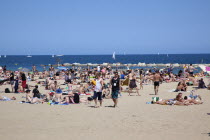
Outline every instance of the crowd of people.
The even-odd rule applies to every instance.
[[[83,68],[79,67],[70,69],[57,70],[51,65],[48,70],[44,70],[43,72],[36,71],[36,66],[32,66],[32,72],[16,71],[12,71],[6,70],[6,66],[0,70],[0,74],[1,79],[0,84],[10,84],[12,87],[5,89],[5,92],[20,93],[24,93],[26,96],[26,102],[31,103],[41,103],[48,102],[46,103],[65,104],[71,104],[84,102],[88,102],[94,100],[96,108],[102,106],[102,100],[105,98],[111,98],[113,101],[113,107],[117,107],[118,103],[118,96],[122,96],[121,92],[127,92],[129,96],[135,91],[138,96],[140,96],[140,90],[143,90],[143,85],[153,84],[155,96],[159,95],[159,87],[161,83],[179,82],[174,92],[187,91],[188,86],[195,86],[198,88],[210,88],[210,85],[205,85],[203,78],[205,75],[203,71],[199,73],[194,73],[195,68],[191,64],[188,66],[186,65],[176,74],[173,73],[173,66],[168,67],[161,69],[156,68],[148,69],[128,69],[126,70],[112,69],[111,66],[102,66]],[[197,95],[195,99],[193,94],[191,97],[187,97],[182,98],[182,93],[178,93],[177,97],[174,99],[160,100],[154,103],[159,104],[189,105],[195,104],[199,104],[203,102],[195,100],[198,96],[201,100],[201,97]],[[13,97],[11,99],[4,97],[0,96],[0,100],[14,100],[17,98]],[[45,91],[40,94],[39,87],[44,87]],[[83,95],[88,95],[87,99],[79,97]],[[60,83],[63,79],[64,83]],[[31,81],[36,84],[34,86]],[[202,77],[199,79],[196,77]]]

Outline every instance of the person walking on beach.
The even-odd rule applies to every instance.
[[[120,81],[119,76],[117,72],[115,72],[115,74],[113,78],[111,80],[111,82],[110,80],[112,94],[111,94],[113,102],[114,102],[114,106],[112,107],[117,107],[118,99],[118,95],[120,91],[121,87],[120,89]]]
[[[12,91],[13,94],[14,91],[14,73],[12,71],[10,74],[10,83]]]
[[[17,75],[15,79],[14,90],[15,88],[15,93],[20,93],[18,92],[19,84],[19,77]]]
[[[156,70],[156,72],[153,77],[154,85],[155,96],[156,95],[158,95],[158,90],[161,79],[161,77],[158,70],[157,72]]]
[[[131,93],[133,89],[135,89],[137,93],[137,96],[140,96],[139,91],[139,90],[136,83],[137,81],[134,73],[132,76],[132,78],[133,79],[129,80],[129,92],[128,90],[129,95],[127,96],[131,96]]]
[[[21,72],[21,76],[22,84],[23,92],[25,92],[26,84],[26,76],[24,72]]]
[[[100,105],[101,107],[102,105],[102,92],[103,84],[104,84],[103,80],[100,76],[100,73],[97,73],[96,76],[96,83],[94,91],[94,95],[93,98],[95,102],[95,106],[96,108],[99,107],[98,105],[97,107],[97,97],[100,103]]]

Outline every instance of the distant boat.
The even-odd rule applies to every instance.
[[[112,57],[115,61],[115,51],[112,56]]]
[[[159,53],[158,54],[159,56]]]
[[[168,55],[167,53],[167,57],[170,57]]]
[[[62,55],[55,55],[58,56],[64,56]]]
[[[30,55],[26,56],[29,57],[33,57]]]
[[[6,58],[6,55],[3,56]]]
[[[54,55],[51,56],[54,57]]]
[[[1,59],[1,54],[0,57]]]

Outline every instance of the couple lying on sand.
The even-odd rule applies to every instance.
[[[154,103],[154,104],[167,105],[178,105],[183,106],[187,105],[202,104],[203,102],[201,100],[201,96],[199,95],[195,95],[195,96],[192,94],[188,95],[190,96],[185,96],[183,99],[182,95],[183,95],[182,93],[178,93],[178,94],[175,99],[166,99],[160,100]],[[200,100],[197,100],[198,97]]]

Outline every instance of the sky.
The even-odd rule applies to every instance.
[[[210,0],[0,0],[0,55],[28,55],[61,54],[65,55],[111,54],[114,52],[117,54],[154,54],[161,53],[167,54],[184,53],[210,53]]]

